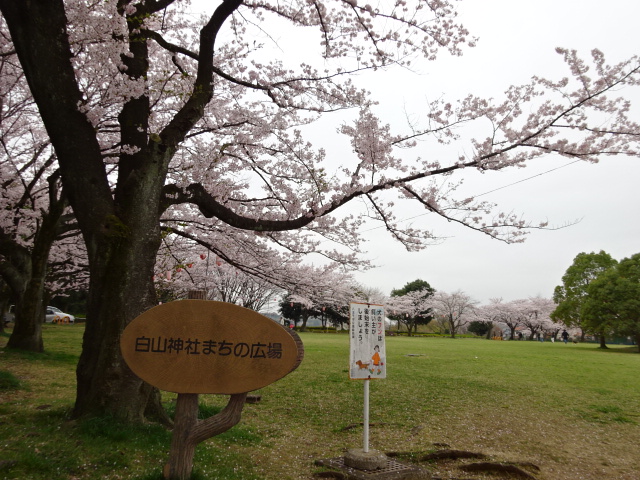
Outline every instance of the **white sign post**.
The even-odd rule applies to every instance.
[[[364,429],[363,448],[364,453],[369,453],[369,380],[386,378],[385,320],[384,307],[380,305],[357,303],[350,303],[350,365],[349,370],[351,379],[364,379],[364,413],[363,425]]]

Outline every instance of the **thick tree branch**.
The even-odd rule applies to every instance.
[[[227,18],[233,14],[238,7],[242,4],[242,0],[224,0],[214,12],[209,22],[201,29],[200,36],[198,70],[192,92],[184,106],[178,111],[170,123],[160,133],[161,144],[159,148],[173,152],[197,122],[203,117],[205,107],[212,98],[213,87],[212,80],[214,70],[213,63],[213,56],[216,37]]]

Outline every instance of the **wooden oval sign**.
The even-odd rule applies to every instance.
[[[133,372],[146,382],[163,390],[179,393],[191,393],[232,394],[252,391],[268,385],[290,373],[299,365],[303,357],[303,346],[298,336],[274,321],[252,310],[225,302],[198,300],[182,300],[156,306],[137,317],[125,328],[120,343],[123,357]]]

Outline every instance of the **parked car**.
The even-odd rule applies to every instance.
[[[73,315],[63,312],[59,309],[55,307],[51,306],[46,306],[45,321],[47,323],[75,323],[75,318]],[[5,326],[9,323],[14,321],[14,311],[15,305],[10,305],[8,312],[4,315]]]
[[[45,321],[47,323],[75,323],[75,318],[73,315],[62,312],[61,310],[55,307],[51,306],[47,306],[46,310]]]

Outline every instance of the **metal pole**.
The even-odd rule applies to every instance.
[[[363,433],[363,449],[364,453],[369,453],[369,384],[370,380],[365,378],[364,385],[364,410]]]

